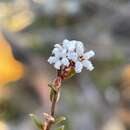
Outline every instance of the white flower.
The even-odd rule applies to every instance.
[[[60,60],[59,60],[55,62],[54,67],[59,70],[62,64]]]
[[[75,52],[68,52],[67,55],[69,60],[71,60],[75,62],[76,62],[76,61],[78,57],[77,53]]]
[[[84,53],[84,57],[88,59],[89,59],[95,55],[95,53],[92,49],[91,51]]]
[[[65,39],[62,44],[63,44],[64,49],[65,48],[69,51],[74,51],[76,49],[76,45],[77,41],[74,40],[70,41],[66,39]]]
[[[68,66],[69,64],[69,60],[67,58],[63,58],[61,61],[61,62],[63,65]]]
[[[59,52],[59,48],[55,48],[52,50],[52,54],[57,54],[55,53]]]
[[[93,50],[86,52],[84,52],[84,46],[82,42],[73,40],[71,41],[70,41],[66,39],[65,39],[62,44],[56,44],[54,45],[54,49],[52,51],[52,56],[49,57],[48,61],[50,64],[54,64],[54,67],[59,70],[60,70],[62,66],[62,68],[67,67],[71,64],[69,63],[72,62],[74,63],[74,68],[76,73],[80,73],[82,71],[83,67],[87,68],[87,70],[92,71],[94,68],[90,60],[89,62],[89,59],[95,55],[95,52]]]
[[[74,40],[70,42],[68,49],[68,51],[74,51],[76,48],[76,40],[75,42]]]
[[[76,67],[75,65],[75,70],[78,74],[79,73],[82,71],[83,67],[87,68],[87,70],[91,71],[95,68],[94,67],[90,61],[88,60],[95,55],[95,52],[91,50],[91,51],[85,53],[81,55],[81,53],[76,63],[77,65]],[[81,66],[82,63],[82,68]],[[80,65],[79,63],[80,61]],[[78,62],[78,63],[77,64],[77,62]],[[79,66],[79,67],[78,68],[78,66]]]
[[[89,60],[85,60],[83,61],[82,62],[83,66],[87,68],[88,70],[92,71],[94,68],[92,64]]]
[[[53,56],[50,56],[48,60],[49,63],[52,64],[56,62],[57,60],[57,58]]]
[[[82,71],[83,67],[82,63],[79,61],[77,61],[75,65],[75,71],[76,73],[80,73]]]
[[[84,47],[82,42],[78,41],[77,40],[76,48],[76,52],[78,55],[82,55],[84,52]]]
[[[61,49],[62,51],[62,46],[59,44],[55,44],[54,46],[55,48],[59,48],[59,51]]]

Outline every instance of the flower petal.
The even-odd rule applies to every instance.
[[[55,54],[61,51],[60,50],[59,48],[55,48],[52,50],[52,54]]]
[[[62,46],[59,44],[55,44],[54,47],[57,48],[62,49]]]
[[[49,63],[51,64],[55,63],[58,59],[56,57],[52,56],[50,56],[48,60]]]
[[[85,67],[90,71],[92,71],[94,68],[93,64],[88,60],[83,60],[85,61],[82,61],[83,66]]]
[[[75,52],[69,52],[67,53],[68,59],[69,59],[75,62],[76,62],[76,61],[78,57],[77,53]]]
[[[68,66],[69,64],[69,60],[67,58],[63,58],[61,61],[61,62],[63,65]]]
[[[77,61],[75,65],[75,71],[76,73],[80,73],[82,71],[83,67],[83,66],[81,62]]]
[[[54,67],[59,70],[62,64],[60,60],[59,59],[56,63],[55,61]]]
[[[57,52],[56,54],[55,52],[55,57],[58,59],[62,58],[61,57],[61,52]]]
[[[92,49],[91,51],[84,53],[84,55],[85,59],[89,59],[95,55],[95,53]]]
[[[63,46],[66,50],[67,48],[68,50],[69,44],[70,41],[66,39],[63,41]]]
[[[76,47],[76,51],[78,55],[83,55],[84,51],[84,47],[82,42],[78,41],[77,40]]]
[[[66,57],[67,53],[67,49],[63,49],[61,52],[61,57]]]
[[[68,51],[74,51],[76,48],[76,41],[72,40],[74,41],[70,41],[70,44],[68,46]]]

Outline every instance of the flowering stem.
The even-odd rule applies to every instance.
[[[40,123],[33,117],[36,125],[41,129],[39,130],[50,130],[52,126],[53,125],[57,125],[57,122],[60,121],[60,122],[66,119],[63,117],[58,118],[56,117],[55,119],[55,111],[56,103],[57,103],[60,96],[61,81],[65,80],[70,78],[77,73],[79,73],[82,71],[83,67],[87,68],[87,70],[91,71],[94,69],[93,65],[89,59],[95,55],[95,53],[93,50],[86,52],[84,52],[84,46],[82,42],[74,40],[70,41],[66,39],[61,43],[63,44],[56,44],[54,45],[54,49],[52,50],[52,54],[49,58],[48,61],[49,63],[54,65],[54,67],[57,71],[57,76],[55,80],[52,83],[48,85],[51,89],[50,93],[51,107],[50,114],[44,113],[45,119],[45,120],[44,124],[40,122]],[[62,126],[57,129],[59,130],[63,130],[64,128],[64,126]]]
[[[56,104],[58,100],[60,92],[61,82],[61,78],[59,77],[57,77],[55,81],[54,79],[53,85],[55,90],[56,90],[54,95],[53,96],[51,100],[51,105],[50,118],[48,118],[44,124],[44,129],[42,130],[50,130],[53,123],[54,123],[55,117],[54,119],[55,114],[55,110]]]

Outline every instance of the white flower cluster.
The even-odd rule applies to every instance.
[[[54,64],[54,67],[59,70],[60,70],[61,67],[67,67],[71,64],[69,63],[72,62],[74,63],[74,68],[76,73],[80,73],[82,71],[83,67],[84,67],[88,68],[86,69],[92,71],[94,68],[90,60],[89,62],[89,59],[95,55],[95,52],[93,50],[86,52],[84,52],[84,46],[82,42],[73,40],[71,41],[70,41],[66,39],[65,39],[62,44],[56,44],[54,45],[54,49],[52,51],[52,56],[49,57],[48,61],[50,64]]]

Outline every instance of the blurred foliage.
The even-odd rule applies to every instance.
[[[48,57],[50,50],[50,48],[54,47],[51,45],[52,44],[46,43],[38,45],[39,44],[37,40],[36,41],[34,37],[34,40],[32,37],[31,48],[32,53],[42,56],[44,55],[44,57]]]
[[[43,28],[50,28],[55,29],[57,27],[64,26],[68,26],[69,28],[69,26],[73,27],[75,24],[79,22],[79,21],[78,17],[73,17],[75,16],[70,17],[62,15],[57,16],[59,15],[51,17],[46,16],[36,17],[34,21],[32,23],[27,29],[27,31],[31,31],[36,30]]]
[[[13,101],[12,99],[12,101],[8,99],[1,99],[0,102],[0,119],[8,121],[16,122],[19,121],[20,118],[22,114],[22,110],[21,112],[19,105],[18,107]]]
[[[105,90],[108,87],[115,83],[115,81],[119,80],[120,79],[120,75],[117,74],[116,73],[117,70],[118,72],[118,68],[122,65],[125,60],[124,60],[123,56],[122,56],[117,55],[113,56],[113,58],[104,60],[100,60],[95,62],[95,69],[96,67],[95,72],[94,70],[91,74],[93,79],[95,83],[101,90]],[[113,78],[113,75],[115,75],[115,74],[117,75],[115,76]]]

